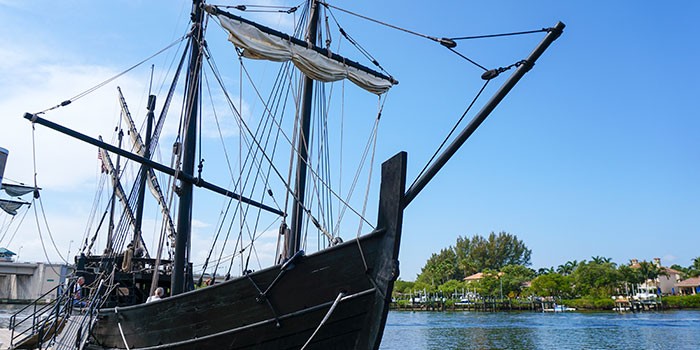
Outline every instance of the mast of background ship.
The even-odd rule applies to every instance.
[[[314,82],[310,77],[305,77],[303,87],[301,113],[301,121],[300,128],[301,132],[298,143],[298,159],[296,169],[295,197],[295,202],[293,206],[290,233],[287,238],[286,257],[290,257],[300,249],[300,245],[302,233],[302,228],[305,194],[309,138],[310,120],[311,114]],[[309,0],[311,4],[310,9],[310,17],[306,39],[306,41],[315,46],[317,37],[318,9],[318,3],[314,0]]]
[[[115,227],[114,222],[115,204],[117,197],[117,190],[118,182],[120,178],[120,162],[121,156],[117,155],[116,165],[112,173],[112,195],[110,207],[110,217],[109,221],[107,241],[106,246],[104,253],[106,255],[112,253],[113,249],[113,236]],[[121,128],[121,117],[120,120],[118,135],[118,147],[121,148],[122,144],[123,136],[123,132]]]
[[[134,249],[135,257],[140,257],[142,253],[137,254],[138,248],[141,248],[141,252],[145,252],[145,247],[140,247],[142,243],[141,234],[142,236],[142,228],[145,194],[146,182],[149,175],[150,168],[147,165],[143,164],[141,165],[140,184],[138,195],[134,229],[134,237],[132,242]],[[151,136],[152,132],[152,127],[154,119],[154,113],[156,98],[154,95],[150,95],[148,99],[147,128],[145,138],[144,152],[143,157],[149,159],[150,159]]]
[[[200,74],[201,68],[201,52],[199,46],[203,39],[203,30],[202,23],[204,14],[202,8],[202,0],[193,0],[192,17],[192,28],[190,41],[191,53],[188,71],[185,104],[185,116],[184,120],[186,124],[183,143],[182,171],[186,176],[194,177],[194,173],[196,146],[197,122],[199,109]],[[174,268],[171,284],[171,295],[181,294],[185,291],[186,271],[189,260],[189,249],[191,230],[193,191],[192,183],[180,180],[180,197],[178,211]]]

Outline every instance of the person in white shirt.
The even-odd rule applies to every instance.
[[[147,299],[146,303],[149,303],[155,301],[161,300],[161,299],[164,294],[164,290],[162,287],[158,287],[154,292],[154,294]]]
[[[84,277],[80,276],[77,280],[73,288],[73,306],[76,307],[86,307],[86,303],[84,299],[82,286],[84,285],[85,281]]]

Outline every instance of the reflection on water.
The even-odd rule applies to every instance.
[[[507,313],[463,312],[426,312],[392,311],[389,315],[380,350],[432,349],[671,349],[700,349],[700,311],[684,311],[650,312],[634,314],[624,314],[599,312],[595,313],[563,313],[549,314],[530,312]]]

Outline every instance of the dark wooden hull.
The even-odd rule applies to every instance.
[[[279,265],[219,284],[167,298],[158,302],[121,308],[100,310],[99,319],[92,330],[89,349],[125,349],[124,338],[131,349],[299,349],[311,339],[306,349],[375,349],[379,347],[386,319],[394,281],[398,276],[398,255],[403,207],[401,201],[405,184],[405,153],[401,153],[383,165],[378,228],[372,233],[293,261],[295,267],[284,272]],[[264,298],[259,296],[272,285]]]

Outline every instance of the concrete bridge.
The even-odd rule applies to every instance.
[[[39,264],[35,263],[24,263],[4,262],[0,262],[0,275],[33,275]]]
[[[64,280],[70,271],[70,267],[66,265],[41,263],[28,263],[0,262],[0,303],[16,303],[29,302],[35,300],[55,287]],[[50,300],[54,299],[56,295],[47,295],[46,298]]]

